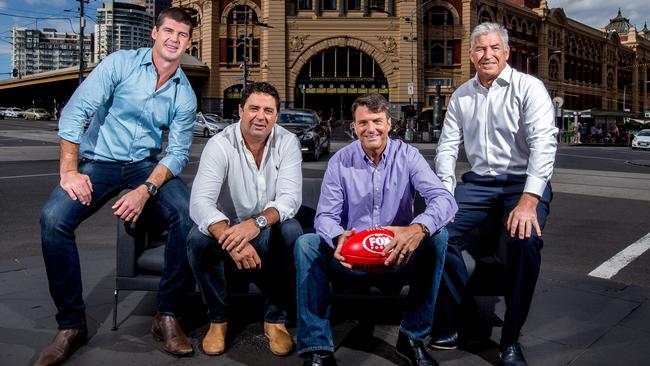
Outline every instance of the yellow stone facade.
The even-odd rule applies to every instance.
[[[197,0],[173,0],[172,5],[190,9],[198,25],[194,32],[191,52],[210,67],[210,77],[200,88],[200,108],[230,117],[242,85],[242,53],[244,41],[248,41],[246,68],[249,72],[248,80],[272,82],[279,90],[286,107],[306,107],[333,113],[339,118],[349,119],[349,104],[356,92],[378,91],[388,96],[394,116],[402,118],[402,106],[412,104],[428,118],[432,119],[436,105],[440,105],[440,118],[451,93],[475,73],[468,56],[470,31],[479,23],[488,20],[504,24],[509,29],[511,52],[510,64],[516,69],[534,74],[544,81],[552,97],[561,97],[565,108],[573,110],[597,109],[615,111],[627,109],[634,113],[650,110],[648,87],[650,76],[650,43],[645,33],[632,28],[625,34],[595,29],[568,18],[562,9],[548,9],[547,1],[531,0],[423,0],[239,0],[219,1]],[[440,95],[436,99],[436,84],[440,85]]]

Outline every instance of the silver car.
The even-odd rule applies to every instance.
[[[42,108],[30,108],[23,112],[23,119],[43,120],[52,118],[51,114]]]
[[[220,132],[230,124],[218,115],[205,115],[198,111],[195,121],[193,130],[195,135],[206,137],[210,137]]]

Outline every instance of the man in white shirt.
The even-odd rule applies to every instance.
[[[468,279],[468,274],[461,255],[461,237],[495,215],[500,219],[507,214],[506,228],[509,234],[507,239],[506,310],[500,345],[501,365],[526,365],[518,340],[520,331],[528,314],[541,264],[542,232],[548,214],[552,193],[549,181],[551,177],[555,158],[557,129],[554,125],[553,107],[548,92],[540,80],[512,69],[507,63],[509,51],[507,30],[501,25],[494,23],[478,24],[471,34],[469,56],[477,71],[476,76],[459,87],[451,97],[437,151],[435,162],[436,171],[442,182],[455,196],[459,209],[454,222],[448,225],[449,243],[440,295],[442,312],[436,314],[448,321],[448,327],[432,338],[430,346],[439,349],[455,349],[458,343],[459,311]],[[463,183],[456,186],[455,170],[459,147],[463,143],[472,170],[462,176]]]
[[[190,215],[195,224],[187,239],[188,259],[208,309],[210,328],[203,341],[203,351],[209,355],[219,355],[225,351],[225,338],[227,326],[225,266],[234,263],[240,272],[250,272],[252,279],[270,296],[265,305],[264,329],[272,354],[285,355],[292,351],[294,344],[284,324],[293,281],[289,278],[289,264],[294,242],[303,233],[300,224],[293,218],[301,204],[302,181],[300,144],[296,136],[276,123],[280,105],[279,93],[271,84],[261,82],[248,85],[243,92],[239,109],[240,120],[209,140],[202,154],[199,167],[192,188],[190,202]]]

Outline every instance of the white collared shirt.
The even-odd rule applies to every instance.
[[[515,71],[508,64],[488,89],[481,85],[477,76],[461,85],[453,94],[450,100],[438,146],[435,161],[436,172],[445,186],[453,193],[456,185],[455,169],[459,146],[464,142],[465,151],[472,170],[475,174],[492,176],[506,174],[527,175],[524,191],[541,196],[552,174],[557,145],[556,138],[557,130],[554,120],[554,109],[544,84],[539,80],[529,75]]]
[[[259,169],[251,152],[244,144],[239,122],[229,126],[208,141],[202,153],[197,173],[192,188],[190,202],[190,216],[202,233],[209,235],[208,226],[224,220],[233,225],[248,219],[270,207],[275,208],[279,213],[281,221],[291,218],[296,214],[301,204],[302,196],[302,180],[300,144],[296,136],[279,125],[275,125],[266,143]]]

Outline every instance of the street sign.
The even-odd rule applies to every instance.
[[[408,95],[411,96],[414,94],[414,86],[413,82],[408,82],[407,91],[408,89]]]

